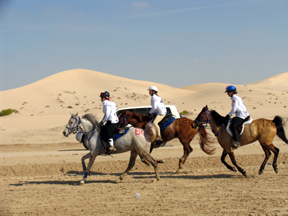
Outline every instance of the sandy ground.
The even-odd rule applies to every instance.
[[[280,155],[278,161],[279,173],[275,174],[271,165],[273,156],[269,160],[264,173],[259,176],[258,171],[264,158],[264,154],[259,144],[254,143],[236,150],[235,154],[237,161],[248,173],[248,178],[243,177],[239,172],[232,172],[228,170],[221,164],[220,157],[222,149],[215,143],[216,151],[212,157],[204,154],[198,146],[198,136],[190,143],[194,149],[180,174],[175,174],[178,164],[178,158],[183,155],[182,145],[176,140],[169,142],[166,146],[154,150],[152,154],[155,158],[163,158],[166,163],[157,165],[161,176],[160,181],[156,181],[153,168],[145,165],[138,159],[135,166],[130,173],[124,180],[120,181],[119,176],[128,167],[129,153],[110,156],[99,156],[94,163],[92,173],[85,185],[79,186],[83,174],[80,162],[81,157],[88,152],[77,142],[53,144],[20,144],[0,145],[1,153],[1,169],[0,173],[1,189],[0,215],[288,215],[288,146],[275,137],[275,144],[280,150]],[[135,198],[135,193],[140,193],[140,198]],[[227,161],[231,164],[228,156]]]
[[[197,135],[191,143],[193,150],[180,174],[174,174],[178,167],[178,160],[183,154],[182,145],[176,139],[153,151],[152,156],[157,159],[164,159],[166,163],[158,165],[161,180],[156,182],[153,168],[147,166],[137,159],[135,166],[124,180],[120,181],[119,177],[127,168],[130,152],[117,155],[97,157],[90,176],[84,186],[79,184],[83,174],[80,158],[89,152],[81,144],[76,142],[75,136],[63,137],[62,132],[70,117],[70,113],[78,112],[80,116],[86,113],[92,113],[102,119],[102,106],[99,96],[101,91],[108,90],[119,108],[151,104],[147,89],[150,85],[156,85],[166,105],[176,105],[179,112],[188,111],[188,117],[194,120],[205,104],[224,116],[231,110],[231,101],[223,91],[228,84],[222,83],[212,83],[176,88],[161,84],[118,77],[103,73],[81,69],[76,69],[58,73],[29,85],[14,89],[0,92],[0,110],[11,108],[16,109],[20,113],[0,117],[0,215],[144,215],[288,215],[288,145],[275,136],[274,143],[280,150],[278,161],[278,174],[275,173],[271,165],[274,155],[270,158],[263,174],[259,176],[258,171],[264,158],[264,153],[258,142],[237,149],[235,153],[238,164],[247,171],[248,177],[244,177],[238,172],[229,171],[220,161],[222,149],[215,141],[216,153],[209,157],[199,147]],[[253,119],[262,118],[273,119],[275,115],[280,115],[286,123],[285,130],[288,138],[288,84],[288,71],[261,81],[245,85],[236,85],[237,89]],[[135,193],[140,193],[140,198],[135,198]],[[225,160],[232,166],[229,157]]]

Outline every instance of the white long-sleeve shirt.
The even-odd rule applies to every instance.
[[[165,115],[167,111],[162,98],[158,96],[155,93],[151,98],[151,105],[152,107],[150,111],[148,112],[151,114],[155,113],[158,114],[163,114]]]
[[[103,107],[103,110],[104,116],[102,120],[102,122],[111,121],[111,123],[118,123],[119,120],[116,113],[117,107],[117,105],[113,102],[108,100],[104,100],[102,103]]]
[[[243,101],[240,97],[235,94],[231,97],[232,103],[232,108],[228,115],[231,116],[233,116],[235,112],[236,117],[240,117],[240,118],[244,119],[249,116],[249,115],[248,111],[247,111]]]

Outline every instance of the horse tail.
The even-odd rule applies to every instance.
[[[213,143],[210,136],[207,132],[204,126],[199,126],[198,133],[199,131],[200,137],[199,143],[201,148],[206,154],[210,155],[214,154],[215,148],[214,148],[210,145]]]
[[[275,118],[273,120],[274,124],[275,123],[277,130],[277,136],[283,140],[286,144],[288,144],[288,140],[287,140],[283,126],[283,122],[281,117],[279,116],[275,116]]]
[[[156,137],[156,130],[153,124],[149,122],[149,123],[146,124],[145,129],[147,133],[149,136],[150,141],[152,142]]]

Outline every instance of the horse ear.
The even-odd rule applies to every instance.
[[[206,109],[208,110],[208,105],[206,105],[205,108]]]
[[[78,116],[78,112],[74,115],[77,116]]]

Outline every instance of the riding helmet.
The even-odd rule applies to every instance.
[[[103,91],[100,93],[100,97],[103,98],[110,97],[110,95],[108,91]]]
[[[232,91],[236,91],[236,87],[231,85],[230,85],[226,87],[226,89],[225,93],[228,92]]]
[[[151,90],[156,92],[157,93],[158,92],[158,88],[155,86],[150,86],[148,90],[150,91]]]

